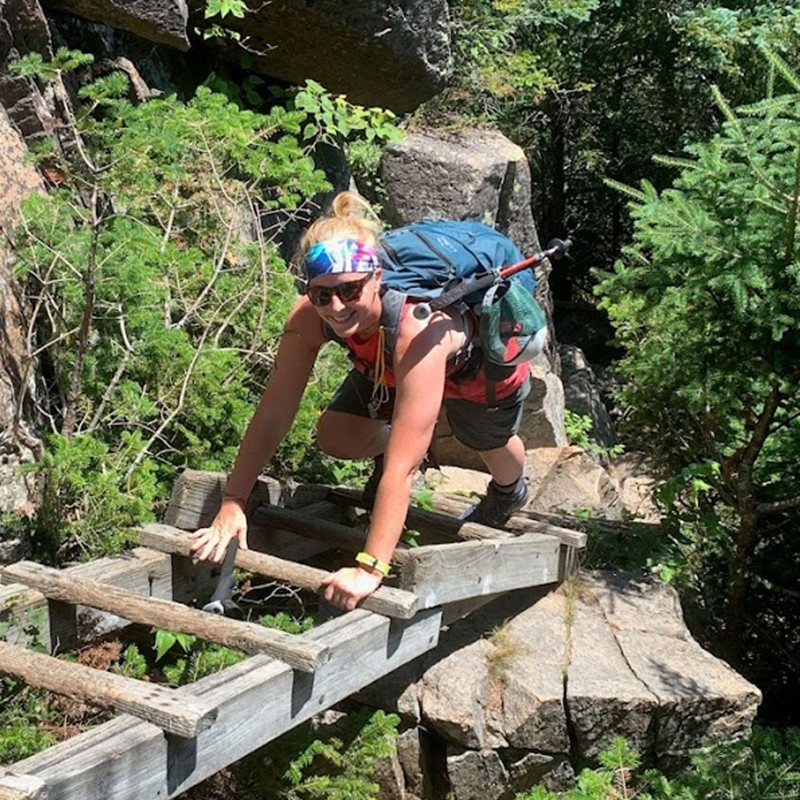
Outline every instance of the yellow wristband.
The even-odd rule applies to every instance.
[[[362,551],[357,554],[355,559],[357,563],[367,566],[381,573],[384,577],[388,575],[390,568],[389,563],[382,561],[367,553]]]

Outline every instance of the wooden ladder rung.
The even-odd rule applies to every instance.
[[[0,672],[20,677],[29,685],[102,707],[127,712],[156,725],[167,732],[186,738],[194,738],[202,731],[212,726],[218,711],[197,700],[187,702],[168,688],[58,659],[52,656],[35,652],[0,641]]]
[[[558,538],[565,546],[581,549],[585,547],[587,542],[587,534],[582,531],[558,525],[548,521],[531,518],[527,516],[527,512],[519,512],[510,518],[504,527],[506,531],[513,534],[532,533],[538,533]],[[463,499],[440,495],[436,495],[433,500],[434,505],[439,509],[438,513],[443,516],[457,515],[464,512],[472,503],[465,498]],[[334,495],[330,499],[335,500]],[[551,516],[557,519],[556,515]]]
[[[289,510],[283,507],[260,505],[252,511],[251,517],[254,522],[290,531],[297,534],[328,543],[331,547],[340,547],[354,551],[362,550],[366,537],[366,532],[354,529],[344,525],[327,520],[309,516],[298,510]]]
[[[295,586],[315,592],[320,590],[322,580],[331,575],[326,571],[254,551],[238,549],[235,562],[236,566],[262,576],[285,581]],[[393,618],[410,619],[419,607],[419,599],[412,593],[389,587],[381,587],[359,604],[360,608]],[[167,525],[149,524],[137,530],[140,544],[164,552],[191,557],[190,542],[185,531]]]
[[[454,541],[489,539],[507,539],[514,538],[514,533],[473,522],[468,522],[447,514],[409,506],[406,521],[407,526],[418,530],[444,536]],[[354,505],[364,507],[363,495],[361,491],[344,488],[332,488],[329,495],[331,500],[340,505],[350,506]]]
[[[72,577],[60,571],[31,562],[22,561],[4,568],[2,576],[4,582],[15,581],[37,589],[48,598],[74,604],[80,604],[117,614],[133,622],[197,636],[203,640],[215,642],[251,653],[264,653],[279,659],[296,669],[306,672],[313,672],[320,661],[328,658],[329,654],[324,647],[284,632],[265,628],[256,624],[229,619],[187,607],[181,604],[157,598],[143,596],[94,581]]]

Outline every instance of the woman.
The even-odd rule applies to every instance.
[[[422,321],[409,311],[412,303],[396,292],[381,293],[380,229],[368,205],[348,191],[336,196],[329,214],[312,224],[300,244],[309,288],[290,311],[268,385],[244,437],[219,510],[211,526],[193,533],[193,552],[197,558],[222,562],[229,542],[235,535],[246,549],[245,503],[259,474],[291,426],[320,348],[332,339],[346,345],[355,365],[318,423],[318,444],[326,453],[339,458],[375,458],[377,469],[368,486],[376,492],[366,544],[355,565],[341,568],[325,582],[324,595],[328,601],[348,611],[380,585],[401,534],[408,508],[412,479],[428,449],[443,401],[456,438],[479,452],[492,475],[488,493],[467,519],[500,526],[527,500],[527,487],[523,476],[524,446],[518,435],[523,400],[529,387],[527,363],[520,365],[495,384],[496,406],[487,408],[483,369],[469,371],[475,325],[469,314],[437,312]],[[385,344],[389,306],[395,306],[396,344],[387,364]]]

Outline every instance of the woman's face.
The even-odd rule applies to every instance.
[[[311,280],[308,287],[309,298],[323,321],[328,324],[336,335],[342,338],[348,338],[358,334],[370,333],[380,320],[381,304],[379,293],[380,281],[380,268],[371,273],[345,273],[321,275]]]

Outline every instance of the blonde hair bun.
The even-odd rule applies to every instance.
[[[321,241],[348,239],[354,239],[370,246],[377,246],[381,230],[381,224],[368,202],[354,192],[344,191],[335,196],[328,210],[308,228],[301,240],[298,256],[301,260],[308,249]]]

